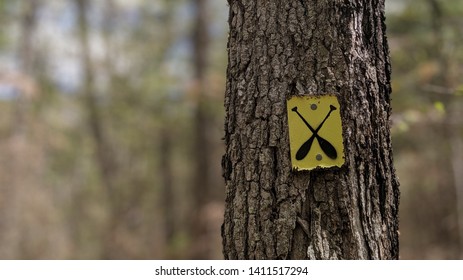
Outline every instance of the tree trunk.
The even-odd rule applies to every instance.
[[[35,242],[40,243],[41,239],[28,236],[27,226],[24,222],[24,216],[21,210],[26,200],[24,193],[31,193],[31,189],[36,189],[41,187],[35,180],[34,176],[40,171],[40,143],[33,143],[34,130],[31,121],[33,117],[31,102],[33,96],[37,91],[34,74],[34,62],[36,55],[36,50],[34,43],[35,26],[37,22],[37,12],[40,6],[38,0],[29,2],[21,3],[21,14],[19,18],[20,25],[18,42],[17,59],[20,72],[17,76],[16,88],[20,91],[13,103],[13,114],[10,134],[6,144],[5,161],[0,189],[0,244],[4,244],[0,250],[0,257],[4,259],[25,258],[32,254],[29,245]],[[13,83],[16,78],[12,75]],[[27,205],[31,208],[35,205]],[[34,160],[29,160],[35,156]]]
[[[194,140],[194,151],[195,171],[193,183],[193,207],[191,223],[191,234],[192,246],[190,258],[195,259],[208,259],[208,241],[204,237],[207,231],[205,225],[204,218],[201,214],[202,210],[211,199],[210,182],[209,184],[211,166],[210,159],[209,144],[207,140],[209,132],[208,127],[208,119],[206,107],[206,98],[205,94],[206,86],[206,74],[208,62],[209,35],[207,29],[208,25],[207,8],[207,0],[193,0],[196,9],[194,33],[193,34],[194,60],[194,82],[196,86],[194,94],[196,105],[194,120],[195,137]]]
[[[96,146],[96,155],[98,164],[101,170],[101,178],[110,197],[112,197],[114,192],[114,178],[115,162],[113,156],[113,151],[111,151],[105,134],[101,111],[98,105],[98,101],[95,92],[95,81],[94,83],[95,73],[94,68],[90,53],[90,41],[87,21],[86,17],[88,5],[88,0],[76,0],[78,8],[79,28],[79,37],[82,51],[83,80],[83,95],[88,112],[87,120],[89,129]]]
[[[226,112],[225,134],[226,150],[223,160],[224,177],[226,181],[226,202],[225,219],[222,231],[225,259],[398,259],[398,218],[399,184],[393,167],[389,120],[391,112],[390,101],[390,61],[385,34],[384,0],[318,1],[308,0],[264,1],[229,0],[230,8],[229,22],[230,28],[228,48],[229,56],[225,102]],[[326,93],[335,94],[339,100],[342,121],[345,163],[342,167],[300,172],[291,169],[286,104],[288,97],[300,95],[317,95]]]
[[[160,147],[159,151],[162,188],[162,197],[163,223],[164,241],[166,249],[166,256],[170,255],[170,248],[173,244],[175,231],[175,223],[176,217],[174,203],[175,205],[174,192],[174,181],[173,183],[174,175],[173,166],[171,161],[172,157],[172,140],[171,133],[168,127],[166,125],[162,130],[160,137]]]
[[[120,214],[121,210],[118,204],[116,189],[118,168],[114,154],[116,152],[111,148],[104,126],[101,109],[100,109],[95,91],[95,74],[96,74],[91,56],[90,41],[87,18],[87,11],[90,2],[87,0],[74,0],[78,10],[79,40],[82,53],[83,81],[83,92],[84,104],[87,110],[87,124],[89,128],[90,134],[95,145],[95,159],[100,172],[101,181],[108,201],[108,221],[102,237],[102,251],[101,255],[102,259],[110,259],[119,258],[120,254],[116,242],[117,229],[121,218]]]

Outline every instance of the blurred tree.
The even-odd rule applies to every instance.
[[[26,200],[21,195],[22,192],[27,192],[32,185],[38,166],[25,158],[38,152],[38,144],[35,149],[31,129],[33,125],[32,119],[31,100],[38,90],[35,83],[34,74],[34,62],[35,52],[33,40],[37,18],[38,1],[19,3],[19,11],[20,31],[17,44],[18,72],[9,74],[12,76],[13,85],[16,89],[16,94],[13,102],[14,106],[13,115],[10,126],[11,132],[8,145],[9,149],[9,161],[5,168],[9,169],[6,173],[9,179],[6,185],[5,198],[5,203],[8,210],[4,212],[7,216],[3,218],[8,225],[3,227],[6,240],[2,241],[8,245],[4,253],[7,258],[32,258],[37,255],[30,247],[41,243],[40,238],[34,238],[28,235],[27,227],[24,223],[30,216],[21,212],[22,205]]]
[[[391,52],[394,68],[393,77],[395,97],[393,105],[397,112],[394,117],[395,129],[395,151],[399,156],[397,162],[399,175],[402,179],[401,222],[401,250],[403,258],[422,259],[461,258],[463,220],[462,219],[463,205],[461,201],[463,196],[463,188],[460,176],[463,167],[461,161],[463,157],[460,146],[463,138],[461,121],[462,111],[461,97],[457,94],[461,83],[460,79],[462,54],[457,46],[461,45],[463,38],[461,30],[463,5],[460,1],[449,1],[431,0],[425,1],[410,0],[401,2],[404,7],[387,16],[391,43]],[[425,170],[427,176],[409,176]],[[460,247],[456,245],[460,238]]]
[[[227,183],[225,221],[223,227],[224,252],[227,259],[398,259],[398,212],[399,186],[392,163],[392,154],[389,128],[390,106],[390,64],[384,24],[384,1],[322,1],[295,1],[275,2],[230,0],[230,13],[229,58],[227,75],[225,140],[227,147],[223,161],[224,175]],[[286,111],[286,98],[298,95],[318,95],[325,93],[336,93],[340,103],[344,129],[345,165],[340,168],[298,172],[292,170],[290,159]]]
[[[156,111],[160,113],[161,125],[159,129],[159,141],[158,150],[160,171],[159,174],[162,185],[162,190],[159,199],[160,200],[163,223],[165,250],[165,257],[170,258],[175,255],[174,251],[176,238],[180,234],[176,224],[178,221],[177,208],[172,206],[176,204],[174,182],[175,170],[173,161],[174,143],[174,137],[175,133],[171,113],[172,109],[168,102],[168,95],[164,91],[162,101],[157,103],[158,107]],[[174,18],[173,16],[175,8],[178,4],[174,1],[164,1],[165,9],[162,17],[158,20],[164,28],[162,34],[162,40],[156,40],[156,44],[159,49],[155,54],[155,59],[158,65],[164,65],[169,49],[172,45],[174,40]],[[158,72],[155,74],[159,77],[164,76]],[[161,37],[161,34],[156,37]]]
[[[79,37],[82,57],[83,79],[83,97],[85,106],[87,110],[87,124],[95,145],[95,150],[96,160],[100,173],[101,182],[105,189],[108,206],[108,219],[106,229],[102,237],[102,259],[109,259],[117,258],[117,254],[120,250],[116,244],[116,239],[118,222],[121,218],[120,208],[118,203],[117,190],[118,176],[117,161],[115,156],[115,152],[112,148],[105,131],[105,126],[96,94],[96,88],[94,79],[96,78],[95,67],[92,62],[87,17],[86,17],[89,4],[87,0],[74,0],[78,9]]]
[[[4,163],[2,189],[2,198],[6,202],[1,204],[8,208],[1,220],[5,223],[5,229],[0,239],[0,257],[5,258],[20,258],[24,259],[53,258],[64,253],[60,242],[55,242],[57,237],[61,236],[63,228],[57,225],[59,218],[55,206],[55,194],[53,190],[47,187],[46,182],[37,178],[43,178],[47,172],[48,159],[46,153],[49,139],[45,132],[46,128],[43,117],[37,108],[43,93],[41,86],[47,82],[47,78],[41,75],[38,70],[45,66],[40,56],[42,50],[39,41],[40,12],[44,7],[43,1],[12,1],[5,4],[11,14],[6,17],[12,21],[5,21],[5,26],[12,27],[15,23],[20,28],[13,32],[9,31],[7,36],[10,52],[5,49],[5,58],[14,58],[15,63],[13,68],[7,63],[1,67],[0,82],[10,88],[12,94],[1,101],[11,114],[7,128],[9,133],[2,153]]]
[[[192,93],[195,104],[194,123],[195,135],[193,151],[194,151],[194,163],[193,198],[191,226],[192,251],[190,256],[194,259],[206,259],[210,258],[207,252],[209,239],[207,239],[204,213],[203,209],[211,202],[211,191],[212,187],[210,182],[211,162],[210,158],[211,150],[208,138],[210,134],[209,129],[210,122],[207,107],[207,98],[206,94],[207,86],[206,78],[208,66],[209,48],[209,37],[208,30],[209,20],[207,12],[207,0],[193,0],[195,12],[195,21],[193,33],[193,66],[194,84]]]
[[[452,62],[456,54],[452,47],[449,49],[448,45],[454,43],[459,45],[458,38],[446,39],[445,10],[440,0],[428,0],[429,9],[431,14],[431,19],[434,50],[433,52],[438,62],[440,71],[434,76],[433,80],[434,84],[424,86],[432,90],[438,89],[437,93],[443,93],[444,97],[438,98],[437,104],[442,104],[447,111],[443,120],[444,128],[443,133],[448,140],[450,148],[450,164],[453,176],[453,180],[456,196],[456,217],[458,226],[457,228],[459,240],[459,258],[463,258],[463,180],[461,176],[463,169],[463,139],[459,124],[457,120],[461,120],[460,111],[461,103],[456,94],[456,90],[459,85],[460,79],[458,76],[458,64]],[[453,34],[457,34],[462,32],[452,26],[447,26]]]
[[[4,201],[5,209],[1,223],[2,233],[0,237],[3,243],[8,244],[1,254],[7,258],[23,257],[29,255],[24,245],[30,241],[20,233],[21,221],[24,219],[20,212],[21,204],[21,200],[19,193],[28,187],[30,182],[30,174],[22,174],[27,170],[34,170],[30,163],[23,160],[23,157],[30,148],[31,143],[30,134],[30,99],[36,89],[33,83],[33,62],[34,56],[33,41],[33,34],[36,21],[36,15],[38,4],[35,0],[33,3],[21,3],[20,8],[20,33],[17,54],[19,65],[19,73],[11,74],[14,86],[17,88],[17,94],[13,104],[14,104],[13,116],[11,120],[8,150],[10,161],[6,166],[8,179],[2,192],[2,198]],[[2,9],[6,9],[6,3],[2,3]],[[20,238],[23,242],[21,249]],[[16,234],[21,237],[15,238]]]
[[[143,258],[221,258],[220,227],[222,216],[223,189],[219,163],[224,143],[220,141],[222,116],[221,99],[223,75],[217,73],[224,69],[224,23],[213,24],[212,20],[221,21],[219,13],[211,12],[198,32],[191,22],[197,22],[195,5],[191,0],[133,1],[106,0],[102,1],[75,0],[71,1],[1,1],[2,25],[0,40],[2,63],[0,67],[0,134],[2,143],[0,157],[5,167],[0,173],[0,205],[9,211],[1,211],[0,256],[6,258],[68,258],[77,259],[118,258],[136,259]],[[197,53],[219,59],[199,67],[199,76],[193,73],[198,57],[189,53]],[[199,49],[197,33],[205,33],[209,38],[205,50]],[[200,160],[206,159],[206,175],[195,176]],[[195,188],[196,182],[207,182],[207,200],[202,197],[203,186],[198,184],[199,193]],[[25,106],[17,106],[24,89],[27,96]],[[12,136],[22,132],[24,142],[16,142]],[[206,8],[223,9],[223,5],[214,2]],[[10,87],[12,72],[16,83]],[[24,129],[15,125],[22,120]],[[206,146],[208,151],[206,156],[202,151]]]

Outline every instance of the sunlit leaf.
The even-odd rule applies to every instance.
[[[444,114],[445,114],[446,110],[445,105],[440,101],[436,101],[438,102],[434,102],[434,107],[439,113]]]

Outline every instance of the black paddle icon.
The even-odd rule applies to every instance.
[[[324,123],[330,115],[332,111],[336,110],[336,106],[330,105],[330,110],[322,122],[321,122],[315,130],[297,110],[297,107],[292,108],[292,111],[297,113],[297,114],[303,121],[313,134],[306,142],[302,144],[296,154],[296,159],[301,160],[305,158],[310,150],[313,142],[316,137],[322,150],[329,158],[333,159],[337,159],[337,152],[334,146],[328,141],[322,137],[318,135],[318,131],[320,130]]]

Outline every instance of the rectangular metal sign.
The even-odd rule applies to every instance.
[[[320,167],[320,168],[339,167],[344,164],[344,151],[342,133],[342,125],[340,113],[340,105],[335,95],[323,95],[319,96],[297,96],[293,97],[287,101],[287,107],[292,167],[297,170],[311,170]]]

